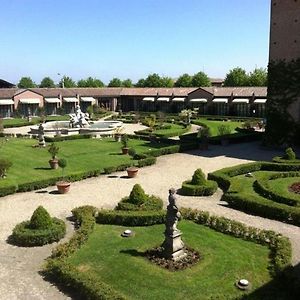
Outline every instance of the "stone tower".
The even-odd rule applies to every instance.
[[[269,74],[268,91],[267,114],[267,127],[266,132],[270,142],[289,143],[293,143],[300,138],[300,0],[271,0],[270,44],[269,49]]]

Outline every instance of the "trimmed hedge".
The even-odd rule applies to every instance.
[[[100,210],[96,219],[97,223],[104,224],[109,224],[129,226],[148,226],[156,224],[161,224],[165,223],[166,213],[164,210],[158,211],[132,211]]]
[[[196,185],[192,184],[192,181],[185,181],[182,183],[181,192],[183,195],[192,196],[208,196],[212,195],[216,192],[218,185],[215,181],[209,180],[208,180],[202,185]]]
[[[91,135],[77,134],[79,135],[62,136],[51,137],[45,136],[45,141],[48,142],[52,142],[50,143],[56,142],[68,140],[73,140],[84,139],[88,139],[92,138],[92,135]]]
[[[48,260],[44,271],[52,280],[69,288],[76,292],[76,296],[82,299],[105,300],[117,300],[126,299],[121,294],[100,280],[102,279],[92,273],[80,273],[77,269],[66,262],[66,259],[86,242],[89,236],[93,231],[95,223],[95,216],[97,209],[91,206],[85,206],[74,209],[72,212],[75,220],[79,228],[72,237],[69,242],[60,245],[55,249],[53,251],[51,256]]]
[[[132,191],[130,193],[129,197],[124,197],[118,204],[115,208],[115,210],[134,211],[158,211],[162,210],[163,206],[163,202],[161,198],[151,195],[146,194],[140,184],[135,184],[133,187]]]
[[[183,125],[183,128],[169,133],[155,133],[155,130],[157,129],[158,130],[165,129],[167,130],[171,128],[171,123],[170,126],[165,126],[167,127],[161,128],[155,128],[153,132],[148,129],[137,131],[135,131],[135,134],[140,135],[147,135],[145,136],[153,135],[157,137],[163,138],[167,138],[177,136],[179,136],[187,132],[191,129],[191,125],[189,125],[185,127]]]
[[[276,163],[292,164],[300,164],[300,159],[289,160],[284,157],[276,156],[274,157],[273,157],[272,161]]]
[[[300,206],[300,200],[298,200],[292,197],[292,195],[289,196],[288,191],[286,195],[282,195],[270,189],[268,183],[269,180],[273,180],[281,178],[300,177],[300,172],[279,172],[281,173],[273,174],[267,176],[263,179],[256,180],[253,184],[253,187],[255,191],[256,192],[263,197],[264,197],[276,202],[283,203],[290,206]]]
[[[40,246],[51,243],[56,242],[63,238],[66,232],[66,226],[64,221],[56,218],[52,218],[51,225],[44,229],[40,228],[36,229],[31,228],[30,221],[26,221],[22,222],[15,227],[11,236],[10,235],[10,240],[14,245],[30,247],[35,246]]]
[[[225,191],[224,195],[222,196],[222,200],[226,201],[230,206],[236,209],[267,218],[274,219],[300,226],[300,208],[296,207],[292,207],[285,204],[272,201],[259,195],[254,192],[250,194],[248,193],[239,193],[238,191],[226,192],[229,190],[231,183],[231,177],[261,170],[264,171],[276,171],[283,172],[300,171],[300,165],[279,164],[266,162],[254,162],[256,163],[245,164],[238,166],[222,169],[213,173],[208,173],[208,178],[216,181],[221,188]]]
[[[271,270],[273,276],[277,275],[291,265],[292,249],[289,239],[273,231],[261,230],[254,227],[249,227],[244,224],[227,218],[210,215],[208,212],[186,208],[182,208],[181,211],[183,218],[194,221],[195,223],[204,225],[217,231],[226,234],[249,241],[255,242],[259,244],[266,245],[270,248],[271,254],[272,269]]]

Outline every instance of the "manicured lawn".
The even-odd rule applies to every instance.
[[[34,123],[36,124],[40,122],[40,118],[38,117],[32,117],[32,119],[30,122],[25,118],[17,118],[7,119],[3,119],[3,123],[4,127],[15,127],[32,125]],[[70,117],[67,115],[64,115],[60,116],[48,116],[46,117],[46,121],[56,121],[69,120]]]
[[[149,129],[147,129],[138,131],[138,133],[143,134],[148,134],[146,135],[153,134],[160,137],[169,137],[178,136],[188,131],[189,129],[182,125],[169,123],[163,123],[163,127],[164,126],[167,128],[154,129],[151,133]]]
[[[31,139],[20,139],[12,138],[3,143],[0,149],[1,153],[1,157],[7,158],[13,162],[13,166],[9,170],[6,178],[0,180],[0,188],[5,186],[14,185],[22,183],[26,183],[41,179],[47,179],[53,177],[61,176],[61,170],[53,170],[49,168],[48,160],[51,158],[47,148],[33,148],[32,145],[37,145],[38,141]],[[110,166],[116,166],[121,164],[130,162],[131,158],[129,155],[121,155],[121,143],[116,142],[112,139],[108,138],[103,140],[95,139],[85,139],[65,141],[56,143],[60,149],[58,155],[59,158],[66,158],[68,162],[68,166],[65,170],[65,175],[74,174],[85,171],[100,169]],[[150,152],[152,149],[165,147],[165,144],[151,144],[145,140],[129,140],[129,147],[134,147],[137,152]]]
[[[271,191],[273,191],[277,193],[298,201],[300,207],[300,195],[289,191],[288,189],[293,183],[300,182],[300,177],[291,177],[289,178],[281,178],[273,180],[269,180],[268,183],[268,185]]]
[[[209,127],[211,132],[211,136],[218,136],[219,134],[218,127],[221,125],[228,125],[231,131],[231,133],[235,133],[236,132],[235,128],[240,127],[242,127],[243,122],[229,121],[220,121],[208,120],[204,118],[200,118],[193,121],[193,123],[197,124],[201,123],[205,124]]]
[[[147,227],[134,227],[135,236],[131,238],[123,238],[119,235],[124,231],[125,227],[108,225],[97,225],[94,231],[85,245],[67,260],[77,267],[79,272],[86,272],[93,273],[129,299],[212,299],[228,299],[234,296],[240,296],[244,293],[236,289],[234,284],[237,279],[246,278],[254,285],[252,291],[272,280],[268,271],[269,261],[269,249],[264,246],[231,237],[214,231],[208,228],[189,221],[181,221],[178,226],[183,232],[183,239],[186,244],[201,252],[202,259],[198,264],[189,269],[176,272],[170,272],[151,263],[142,255],[145,250],[161,244],[163,240],[164,225],[158,225]]]

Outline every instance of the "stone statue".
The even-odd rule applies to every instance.
[[[176,192],[174,188],[171,188],[169,191],[169,196],[168,198],[169,204],[167,207],[167,212],[168,210],[167,216],[167,220],[166,222],[168,225],[166,229],[169,233],[178,232],[180,231],[177,228],[177,224],[181,217],[181,215],[178,208],[176,204],[176,199],[175,194]]]
[[[45,147],[46,145],[44,137],[44,127],[42,123],[41,122],[38,128],[38,136],[39,144],[38,142],[39,147]]]
[[[85,125],[89,125],[89,121],[88,123],[89,118],[89,114],[87,113],[83,113],[81,110],[79,105],[77,105],[76,108],[76,110],[74,114],[69,114],[70,118],[69,124],[71,128],[79,127],[81,128],[85,126]]]
[[[177,229],[177,224],[181,217],[179,210],[176,204],[176,195],[175,197],[176,192],[174,188],[169,189],[169,196],[168,198],[169,204],[167,208],[166,222],[165,239],[162,245],[164,249],[164,255],[167,259],[171,259],[176,261],[181,259],[186,256],[184,249],[184,244],[181,239],[181,235],[182,235],[181,231]]]

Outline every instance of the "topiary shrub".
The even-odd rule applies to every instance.
[[[201,169],[197,169],[194,173],[191,181],[184,181],[182,184],[181,192],[183,195],[192,196],[208,196],[214,194],[216,191],[218,186],[216,182],[215,181],[207,180],[205,179],[205,175]]]
[[[290,160],[294,160],[296,159],[296,155],[292,148],[290,147],[286,149],[285,152],[285,159]]]
[[[147,197],[147,196],[144,191],[140,184],[135,184],[130,194],[128,199],[128,203],[135,204],[133,205],[138,205],[138,206],[144,203]]]
[[[205,184],[206,181],[205,176],[202,170],[200,168],[196,170],[193,175],[192,179],[191,184],[196,185],[201,185]]]
[[[47,211],[43,206],[39,206],[34,212],[30,220],[29,227],[29,228],[34,229],[46,229],[52,226],[52,220],[49,213]]]
[[[117,210],[132,211],[157,211],[162,209],[163,205],[163,200],[158,197],[151,195],[151,196],[146,194],[143,189],[139,184],[135,184],[129,196],[122,199],[118,204],[115,209]]]
[[[48,212],[40,205],[34,212],[30,220],[22,222],[16,225],[14,229],[12,234],[9,239],[10,242],[16,245],[23,246],[40,246],[54,242],[58,241],[63,238],[66,232],[66,226],[63,220],[55,218],[51,218]]]

